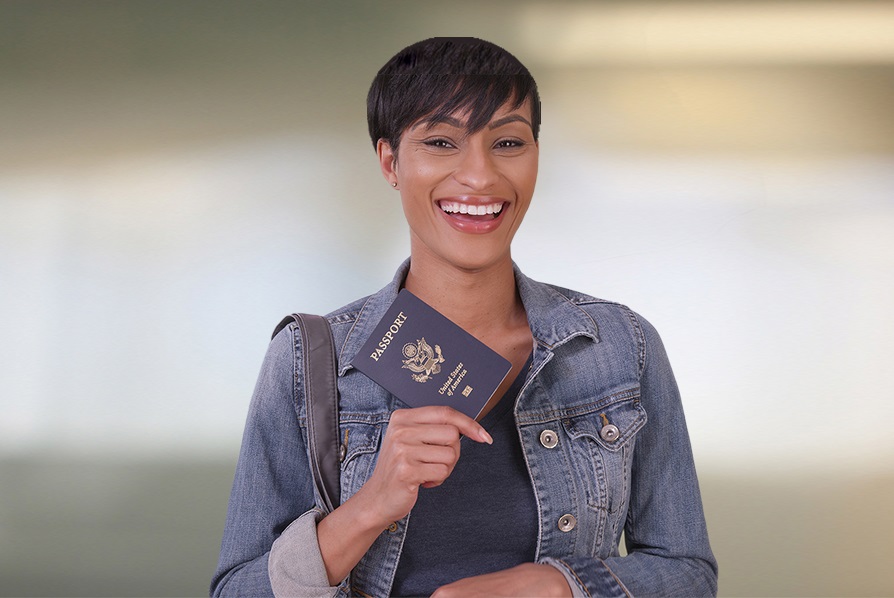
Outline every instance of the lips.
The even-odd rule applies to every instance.
[[[475,201],[452,199],[443,199],[436,202],[446,221],[455,229],[463,233],[481,234],[490,232],[499,228],[506,210],[507,202],[493,198],[475,198]]]
[[[443,200],[439,202],[439,206],[444,213],[451,215],[463,214],[471,216],[484,216],[491,215],[492,219],[498,217],[504,206],[504,202],[495,202],[483,204],[474,204],[452,201]]]

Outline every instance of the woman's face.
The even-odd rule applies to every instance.
[[[539,149],[532,132],[530,103],[526,102],[514,110],[507,104],[500,108],[482,130],[469,134],[465,127],[465,114],[456,114],[442,122],[432,124],[421,122],[411,126],[402,134],[397,160],[387,143],[380,140],[377,148],[383,172],[389,183],[397,183],[406,217],[410,227],[413,260],[433,258],[465,270],[481,270],[502,260],[510,259],[510,244],[530,204],[537,176]]]

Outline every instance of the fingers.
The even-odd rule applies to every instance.
[[[453,469],[453,464],[445,463],[426,463],[418,464],[403,472],[398,472],[395,476],[405,484],[414,488],[421,485],[428,488],[440,485],[448,478]]]
[[[426,445],[449,446],[459,443],[460,434],[456,427],[448,425],[434,424],[421,424],[413,422],[396,422],[392,421],[387,432],[393,442],[398,442],[409,445]]]
[[[449,407],[433,406],[429,407],[396,410],[392,413],[386,438],[394,458],[394,462],[406,466],[399,475],[404,481],[430,488],[442,484],[452,472],[460,455],[460,436],[464,435],[477,442],[493,443],[492,437],[477,422],[465,415]]]
[[[493,443],[492,438],[477,422],[453,409],[445,407],[424,407],[397,410],[392,413],[372,475],[363,486],[363,495],[375,496],[374,508],[377,519],[386,523],[400,519],[410,511],[415,503],[420,486],[430,488],[440,485],[450,476],[460,456],[460,441],[462,434],[477,442]]]
[[[448,425],[398,421],[390,423],[380,458],[383,467],[387,462],[393,470],[393,476],[403,484],[420,485],[433,483],[437,485],[443,482],[451,473],[460,456],[460,434],[456,427]]]
[[[400,409],[393,412],[391,418],[391,425],[398,424],[420,424],[452,426],[461,434],[477,442],[492,444],[493,440],[486,430],[475,420],[449,407],[443,406],[433,406],[409,409]]]
[[[408,443],[399,438],[394,438],[391,458],[396,462],[409,467],[413,467],[429,465],[444,465],[452,470],[453,466],[459,458],[459,447],[456,442],[449,445],[438,445],[419,443]]]

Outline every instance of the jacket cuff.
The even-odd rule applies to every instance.
[[[552,566],[561,572],[565,578],[572,592],[573,598],[589,598],[590,595],[583,586],[582,583],[566,564],[556,559],[547,557],[541,560],[539,564],[544,564]]]
[[[574,559],[564,560],[547,557],[539,561],[543,564],[548,564],[557,568],[565,577],[572,591],[574,598],[595,596],[608,597],[628,598],[632,596],[626,588],[602,560],[593,558],[585,557],[586,563],[574,562],[582,559]],[[575,571],[574,564],[583,574],[583,578]]]
[[[291,523],[273,543],[270,552],[268,562],[268,573],[275,598],[306,597],[331,597],[337,594],[339,586],[329,586],[328,577],[319,547],[317,536],[317,524],[326,514],[316,508],[305,513]]]

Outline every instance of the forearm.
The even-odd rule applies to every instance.
[[[376,517],[372,502],[375,498],[362,487],[356,494],[321,520],[317,526],[317,539],[330,585],[337,585],[347,576],[390,523]]]
[[[649,323],[639,317],[643,332],[646,352],[640,379],[641,401],[649,420],[637,435],[632,460],[628,512],[624,529],[628,555],[599,559],[567,559],[568,565],[588,584],[620,588],[633,595],[692,596],[715,596],[717,589],[717,565],[710,546],[694,462],[680,396],[665,350],[657,333]]]
[[[301,569],[303,563],[320,561],[315,538],[316,519],[319,513],[314,507],[314,491],[303,435],[295,409],[293,382],[296,378],[294,363],[300,363],[290,328],[281,332],[272,342],[266,355],[250,406],[229,504],[218,566],[211,585],[211,595],[272,596],[276,589],[271,572],[308,587],[323,587],[331,595],[325,573],[315,576]]]
[[[549,563],[525,563],[512,568],[462,579],[437,589],[432,598],[468,597],[472,596],[501,597],[531,596],[565,598],[573,596],[572,585],[567,582],[563,571]]]
[[[229,571],[221,578],[212,584],[211,593],[212,598],[232,596],[269,596],[273,593],[268,574],[268,553]]]

